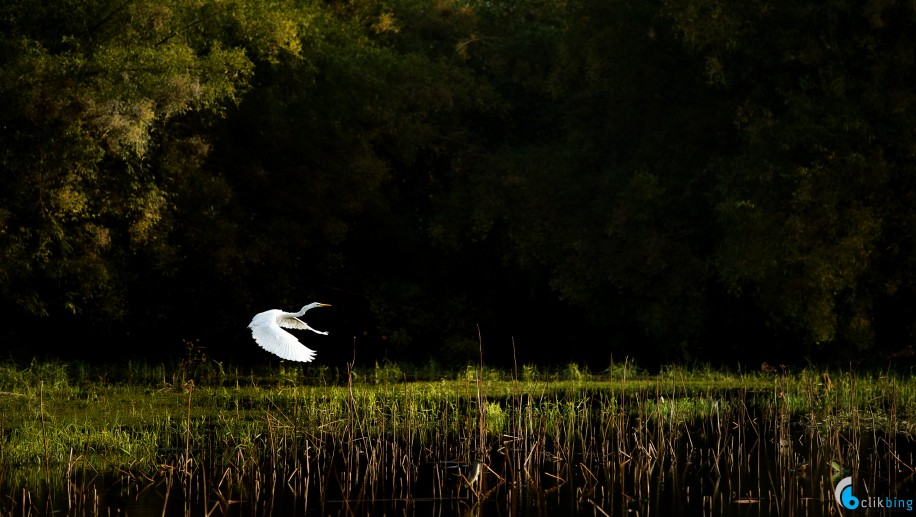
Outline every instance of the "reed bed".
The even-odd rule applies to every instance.
[[[726,514],[750,506],[759,514],[826,514],[837,509],[831,495],[836,476],[852,472],[877,493],[912,489],[914,411],[916,407],[916,378],[901,374],[858,375],[852,372],[807,369],[774,374],[721,372],[671,367],[651,376],[626,363],[595,374],[575,364],[549,371],[530,366],[511,372],[488,370],[479,365],[455,372],[435,371],[435,378],[398,365],[343,371],[287,365],[268,372],[181,363],[172,367],[139,365],[100,369],[80,364],[33,362],[28,365],[0,364],[0,515],[127,514],[154,509],[164,515],[307,514],[365,515],[392,510],[409,514],[484,512],[488,508],[513,515],[607,515],[636,511],[646,515],[680,513]]]

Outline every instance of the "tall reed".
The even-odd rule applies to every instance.
[[[916,406],[912,379],[887,373],[867,378],[855,372],[800,371],[794,374],[737,374],[669,368],[657,375],[636,374],[628,359],[595,376],[579,365],[552,371],[523,365],[508,373],[488,370],[482,362],[449,378],[408,381],[403,370],[387,365],[360,372],[352,362],[335,382],[327,371],[313,378],[291,368],[278,378],[236,372],[215,382],[177,384],[161,381],[140,385],[101,382],[80,384],[65,377],[49,381],[59,369],[34,364],[4,373],[16,395],[0,396],[0,515],[67,507],[69,512],[124,511],[137,504],[190,515],[267,514],[292,507],[344,514],[428,504],[476,510],[496,505],[518,514],[550,514],[560,507],[601,514],[668,512],[675,503],[717,513],[752,504],[789,514],[805,503],[828,509],[835,473],[854,472],[889,490],[913,471],[910,415]],[[132,364],[126,378],[152,378]],[[37,479],[26,474],[35,466],[43,474]]]

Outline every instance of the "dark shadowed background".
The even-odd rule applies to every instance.
[[[204,347],[211,357],[234,362],[269,361],[244,328],[255,313],[275,307],[293,311],[312,300],[334,304],[306,317],[331,336],[302,335],[326,362],[390,360],[458,364],[478,361],[481,335],[485,360],[494,364],[580,362],[598,369],[628,355],[648,366],[685,360],[744,365],[815,362],[907,364],[913,354],[916,215],[916,55],[912,42],[916,10],[912,2],[788,1],[777,2],[526,0],[499,1],[365,0],[348,1],[57,1],[11,0],[0,8],[0,344],[12,356],[163,360],[183,355],[189,343]]]

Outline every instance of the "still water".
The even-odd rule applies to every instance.
[[[790,419],[743,408],[726,416],[716,413],[690,423],[670,421],[660,424],[633,416],[552,434],[564,440],[545,438],[548,434],[496,437],[481,430],[480,439],[442,435],[434,446],[421,440],[393,441],[358,430],[346,437],[314,436],[290,441],[280,435],[266,437],[266,452],[253,459],[242,451],[184,450],[162,451],[164,462],[156,474],[140,474],[129,469],[89,467],[76,459],[63,468],[0,473],[0,516],[86,515],[169,516],[192,515],[401,515],[648,516],[693,515],[814,516],[847,514],[835,498],[835,487],[843,478],[851,478],[850,492],[860,503],[855,515],[880,515],[912,512],[915,493],[913,443],[907,436],[889,436],[865,428],[839,431],[797,418]]]

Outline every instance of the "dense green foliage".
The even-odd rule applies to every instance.
[[[640,351],[646,362],[695,358],[752,362],[896,357],[913,349],[914,278],[916,53],[912,44],[916,8],[907,2],[791,2],[523,0],[165,1],[84,2],[16,0],[0,6],[0,307],[6,317],[2,339],[7,350],[63,349],[89,334],[97,344],[156,344],[145,354],[179,354],[186,342],[201,343],[214,355],[250,346],[244,327],[253,313],[269,308],[295,308],[316,297],[339,307],[329,325],[337,347],[352,351],[352,335],[365,345],[360,354],[464,362],[477,356],[477,323],[498,361],[513,361],[512,337],[523,361],[594,360]]]

